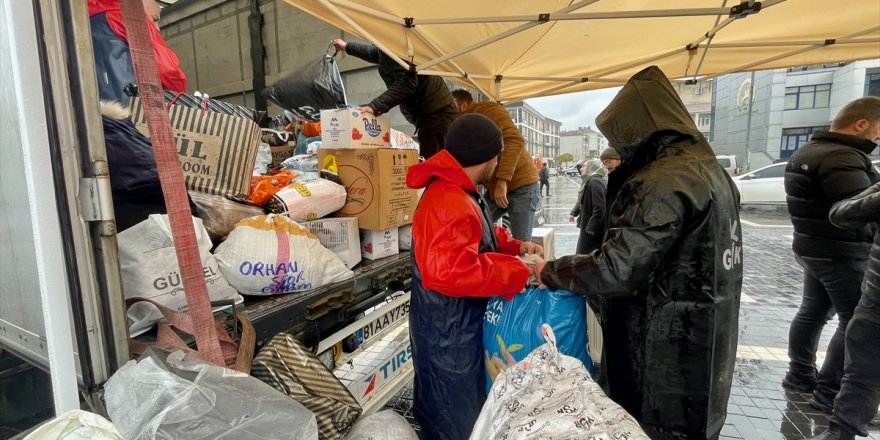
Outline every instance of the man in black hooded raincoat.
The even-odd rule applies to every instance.
[[[735,361],[742,272],[742,239],[739,217],[739,194],[663,73],[655,66],[636,73],[596,120],[601,131],[622,157],[623,165],[610,174],[608,193],[611,202],[606,239],[601,248],[590,254],[567,256],[546,263],[539,275],[548,287],[576,291],[601,304],[608,395],[637,418],[652,439],[717,439],[725,419]]]

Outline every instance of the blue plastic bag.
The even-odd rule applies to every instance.
[[[532,287],[524,293],[516,295],[513,300],[508,301],[500,297],[490,298],[484,318],[483,337],[488,392],[496,375],[502,370],[525,358],[531,351],[542,345],[544,341],[541,331],[542,324],[549,324],[553,329],[558,341],[557,345],[561,353],[577,358],[582,361],[591,375],[595,377],[592,361],[588,353],[588,346],[585,297],[568,291],[560,290],[553,291]]]

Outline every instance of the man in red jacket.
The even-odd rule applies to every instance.
[[[486,203],[478,193],[477,185],[491,181],[502,146],[502,133],[489,118],[478,114],[464,114],[451,125],[444,149],[426,161],[410,168],[406,182],[411,189],[426,188],[413,218],[413,267],[410,327],[415,374],[414,389],[414,413],[421,426],[423,439],[467,439],[486,399],[482,330],[483,317],[489,297],[500,296],[510,299],[523,290],[531,271],[515,256],[527,253],[544,253],[539,245],[512,239],[504,230],[493,225]]]
[[[115,101],[127,106],[129,98],[123,90],[127,85],[136,83],[125,27],[122,16],[119,0],[88,0],[88,5],[100,100]],[[159,32],[158,23],[160,11],[154,0],[144,0],[145,12],[148,17],[148,25],[159,75],[163,89],[181,92],[186,92],[186,76],[180,68],[178,57],[167,45]]]

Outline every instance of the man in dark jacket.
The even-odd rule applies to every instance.
[[[733,182],[718,163],[713,152],[664,74],[656,67],[650,67],[634,75],[597,119],[597,125],[624,161],[609,177],[609,195],[611,205],[606,239],[601,248],[592,254],[566,256],[539,266],[541,281],[549,287],[572,290],[605,303],[602,313],[608,395],[632,414],[653,440],[676,439],[717,439],[725,420],[736,355],[740,293],[742,284],[742,247],[738,195]]]
[[[486,203],[477,191],[477,186],[491,179],[502,147],[502,133],[491,120],[480,114],[464,114],[450,127],[445,150],[423,163],[411,167],[407,176],[407,185],[414,189],[426,188],[413,217],[412,238],[413,274],[411,291],[410,328],[415,375],[414,384],[414,414],[421,427],[422,439],[455,440],[468,438],[486,399],[485,371],[482,336],[482,323],[489,297],[500,296],[510,299],[524,288],[531,271],[515,256],[527,253],[543,253],[539,245],[512,239],[504,230],[493,225]]]
[[[854,196],[879,179],[866,155],[876,148],[875,140],[880,139],[880,97],[865,97],[847,104],[832,121],[831,132],[817,132],[811,140],[792,155],[787,165],[784,179],[788,207],[794,228],[793,250],[797,261],[804,270],[803,301],[790,326],[788,354],[790,359],[789,370],[783,380],[783,386],[792,391],[813,392],[812,405],[826,412],[831,412],[834,397],[839,390],[844,364],[845,330],[861,295],[860,282],[864,274],[873,233],[869,227],[840,229],[831,224],[828,217],[831,206],[838,201]],[[838,326],[828,346],[824,364],[818,374],[815,365],[817,346],[824,326],[836,310],[838,317]]]
[[[457,113],[454,107],[450,91],[442,78],[437,76],[418,75],[402,66],[375,46],[371,44],[352,42],[337,39],[332,42],[336,49],[378,66],[378,73],[388,89],[359,110],[381,115],[399,105],[401,112],[408,122],[415,126],[421,154],[426,159],[431,157],[443,148],[446,134]]]
[[[549,168],[546,162],[542,162],[541,167],[539,171],[540,187],[540,192],[543,196],[544,192],[544,188],[546,187],[546,196],[549,197],[550,195],[549,172]]]
[[[834,401],[833,415],[827,431],[809,440],[852,440],[856,435],[867,436],[867,426],[876,413],[880,400],[880,319],[880,183],[876,183],[855,198],[836,203],[830,212],[830,220],[837,228],[858,229],[873,223],[875,230],[868,266],[862,285],[862,296],[846,330],[845,339],[846,362],[840,390]]]
[[[582,182],[577,201],[570,214],[570,222],[577,220],[577,226],[580,231],[576,249],[576,254],[589,254],[601,246],[604,235],[604,224],[606,209],[606,192],[608,171],[600,159],[590,159],[581,166]]]

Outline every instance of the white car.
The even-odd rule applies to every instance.
[[[737,186],[741,196],[741,204],[786,204],[786,195],[784,185],[784,174],[787,163],[778,163],[732,178]]]

